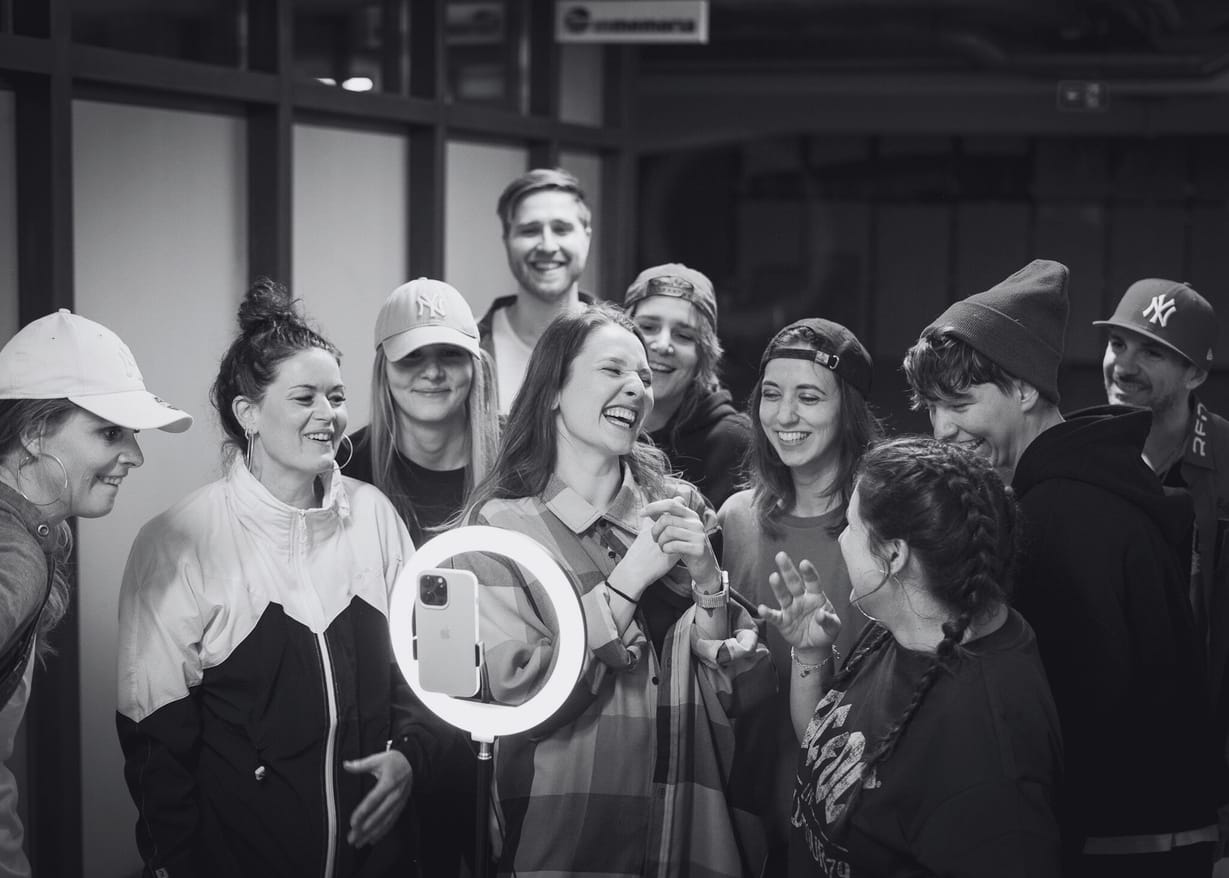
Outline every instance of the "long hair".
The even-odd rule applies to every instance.
[[[245,431],[233,411],[233,402],[239,395],[258,403],[262,400],[281,363],[301,351],[316,348],[326,350],[340,363],[341,354],[334,345],[309,325],[299,312],[298,303],[284,286],[262,276],[248,289],[238,311],[239,333],[225,353],[210,393],[210,399],[219,416],[228,445],[242,449],[246,443]]]
[[[683,392],[683,400],[670,419],[668,436],[671,443],[676,442],[679,430],[688,423],[706,397],[722,389],[721,378],[721,365],[724,349],[715,326],[692,305],[693,312],[700,318],[695,323],[697,360],[694,372],[688,386]],[[629,313],[633,318],[638,309],[650,296],[635,303]]]
[[[66,398],[49,399],[0,399],[0,460],[8,471],[15,472],[27,454],[22,438],[33,435],[52,436],[61,429],[78,407]],[[39,623],[37,653],[41,659],[55,652],[47,636],[67,612],[70,600],[70,590],[63,562],[67,561],[72,549],[72,530],[66,519],[56,526],[56,544],[58,548],[53,558],[58,562],[44,611]],[[45,582],[27,584],[41,591]]]
[[[763,372],[762,368],[749,400],[747,412],[752,424],[751,439],[745,457],[745,467],[752,492],[752,504],[761,528],[772,537],[780,534],[780,518],[789,513],[798,498],[790,470],[768,440],[759,413],[762,396]],[[844,526],[844,513],[851,498],[856,467],[866,449],[883,435],[881,422],[871,410],[862,393],[833,372],[840,393],[838,435],[838,467],[835,477],[823,496],[836,499],[841,516],[830,530],[834,537]],[[783,331],[774,337],[765,353],[766,358],[774,348],[801,346],[817,350],[830,348],[836,341],[825,337],[824,333],[805,326],[799,326]]]
[[[531,497],[543,493],[554,469],[557,449],[555,399],[571,375],[573,362],[592,333],[603,326],[618,326],[633,334],[648,351],[643,335],[621,309],[603,302],[558,316],[549,324],[537,343],[519,393],[514,400],[504,429],[499,453],[492,471],[473,492],[465,514],[466,519],[489,499]],[[634,442],[632,451],[622,458],[635,480],[650,500],[665,496],[666,461],[661,451],[643,442]]]
[[[989,462],[956,445],[922,437],[902,437],[876,445],[865,454],[858,466],[856,487],[872,553],[888,564],[886,544],[896,539],[905,542],[923,570],[926,591],[951,613],[931,664],[919,680],[908,705],[873,748],[847,805],[834,827],[838,833],[847,829],[853,809],[875,770],[891,756],[909,724],[942,671],[956,661],[968,626],[1008,601],[1017,557],[1017,510],[1011,489],[1004,484]],[[885,629],[878,630],[830,683],[834,689],[845,685],[868,655],[883,647],[891,636]]]
[[[400,424],[387,375],[387,357],[381,344],[376,350],[372,374],[372,409],[369,436],[374,484],[387,495],[411,530],[418,522],[398,460]],[[493,363],[487,351],[480,351],[478,357],[472,358],[474,369],[466,404],[466,426],[469,460],[465,472],[464,492],[467,498],[476,485],[486,478],[493,466],[498,452],[499,436],[498,413],[494,398],[495,376]]]

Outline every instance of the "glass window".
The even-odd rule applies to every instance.
[[[234,67],[240,64],[240,11],[242,0],[70,0],[73,40],[79,43],[139,53]]]
[[[520,35],[520,21],[513,4],[500,0],[473,2],[469,0],[448,0],[445,9],[445,46],[448,98],[454,101],[479,103],[523,110],[521,91],[522,50]]]
[[[356,92],[379,91],[399,92],[401,85],[386,73],[399,68],[396,56],[403,42],[396,33],[386,34],[386,27],[396,27],[398,22],[386,20],[384,12],[387,4],[370,0],[296,0],[294,7],[294,63],[297,76]]]

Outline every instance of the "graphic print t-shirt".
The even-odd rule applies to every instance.
[[[1014,610],[1000,629],[969,645],[952,669],[940,673],[891,754],[867,779],[865,762],[903,714],[933,657],[905,649],[889,638],[841,689],[831,689],[819,702],[802,744],[793,808],[790,859],[790,876],[838,876],[844,878],[944,875],[959,876],[1059,876],[1059,838],[1052,803],[1061,763],[1061,742],[1053,703],[1028,624]],[[831,829],[842,817],[858,783],[865,785],[846,831],[836,839]]]

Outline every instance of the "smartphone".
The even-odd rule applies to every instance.
[[[440,568],[424,570],[418,577],[414,619],[414,653],[419,665],[419,680],[424,689],[456,697],[473,697],[479,692],[481,655],[479,641],[478,598],[477,577],[470,571]]]

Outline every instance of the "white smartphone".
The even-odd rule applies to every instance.
[[[473,697],[479,692],[481,658],[479,640],[477,577],[470,571],[440,568],[424,570],[418,577],[414,616],[415,656],[419,664],[419,680],[424,689],[456,697]]]

